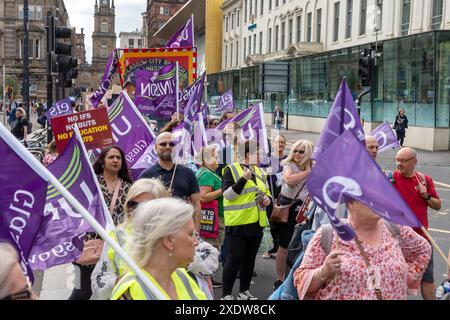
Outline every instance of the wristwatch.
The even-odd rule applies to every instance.
[[[431,199],[431,195],[429,193],[427,198],[424,198],[425,201],[427,201]]]

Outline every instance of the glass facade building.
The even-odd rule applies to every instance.
[[[411,126],[435,128],[450,128],[450,31],[434,31],[378,42],[377,47],[380,56],[375,67],[373,88],[374,104],[370,103],[369,96],[365,96],[361,108],[361,115],[366,122],[382,122],[386,120],[392,123],[400,107],[404,107]],[[345,76],[355,99],[363,90],[359,84],[358,63],[361,52],[367,48],[376,47],[374,43],[287,60],[290,66],[289,92],[261,92],[259,66],[254,66],[221,73],[208,75],[208,96],[213,104],[215,99],[227,89],[232,88],[238,107],[242,108],[253,101],[264,100],[265,111],[269,112],[277,105],[285,105],[289,102],[289,115],[326,118],[328,114],[341,81]]]

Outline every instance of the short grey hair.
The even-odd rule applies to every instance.
[[[170,198],[160,198],[140,204],[136,210],[134,219],[132,223],[132,232],[129,243],[129,250],[130,256],[140,268],[145,267],[148,263],[155,250],[155,245],[164,237],[178,233],[193,216],[194,210],[193,206],[180,199]]]
[[[19,262],[17,253],[13,246],[8,243],[4,242],[0,242],[0,295],[0,299],[9,294],[7,284],[9,274],[14,265]]]

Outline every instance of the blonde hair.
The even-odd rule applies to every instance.
[[[154,252],[156,244],[164,237],[178,233],[193,216],[194,211],[193,206],[180,199],[170,198],[161,198],[146,202],[138,206],[135,213],[135,217],[132,223],[132,233],[129,239],[129,250],[130,256],[141,269],[146,266]]]
[[[8,280],[8,276],[11,270],[15,264],[19,262],[17,253],[13,246],[8,243],[0,242],[0,258],[1,256],[0,263],[0,299],[7,295],[9,289],[6,285]]]
[[[132,213],[128,211],[128,202],[135,198],[144,193],[151,193],[155,199],[159,198],[168,197],[170,195],[168,191],[164,186],[160,179],[151,178],[153,179],[143,178],[133,183],[128,192],[125,200],[124,207],[125,212],[127,219],[126,224],[130,223],[131,217],[129,217]]]
[[[292,145],[291,149],[287,158],[281,163],[283,166],[289,163],[293,163],[297,165],[302,171],[308,170],[312,168],[313,161],[311,158],[314,148],[314,143],[308,140],[300,140],[298,141]],[[294,150],[295,150],[302,145],[305,149],[304,157],[301,163],[299,164],[294,161]]]
[[[57,152],[57,149],[55,140],[52,140],[47,146],[47,153],[49,154],[53,154]]]

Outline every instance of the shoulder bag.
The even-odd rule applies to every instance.
[[[287,223],[288,221],[289,215],[291,208],[292,205],[299,195],[305,186],[305,182],[296,195],[292,200],[292,202],[288,205],[279,205],[279,201],[281,194],[275,202],[273,208],[271,216],[269,220],[274,223]]]

